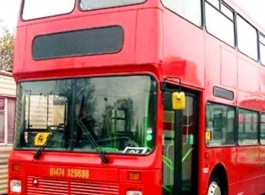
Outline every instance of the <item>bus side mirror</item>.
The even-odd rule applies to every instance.
[[[172,94],[172,109],[175,110],[184,110],[186,106],[185,95],[185,93],[183,92],[175,92],[173,93]]]

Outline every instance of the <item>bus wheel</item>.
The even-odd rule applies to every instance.
[[[213,176],[210,181],[208,188],[208,191],[207,195],[222,195],[222,192],[220,182],[218,177],[214,176]]]

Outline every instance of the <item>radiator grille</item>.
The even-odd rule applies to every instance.
[[[68,193],[68,182],[66,181],[54,180],[41,178],[33,177],[28,177],[27,184],[27,195],[67,195]],[[34,180],[37,180],[37,184],[34,184]]]
[[[71,182],[70,189],[71,192],[69,193],[72,195],[78,195],[82,194],[91,195],[118,195],[119,193],[119,188],[117,184],[106,183],[102,183],[84,182]]]
[[[91,182],[83,181],[64,181],[52,179],[50,179],[35,177],[30,176],[27,180],[27,195],[85,195],[119,195],[119,188],[118,184],[114,183]],[[37,180],[37,184],[34,184],[34,180]]]

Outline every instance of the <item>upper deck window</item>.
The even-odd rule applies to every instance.
[[[207,0],[208,2],[209,3],[216,8],[219,9],[220,5],[220,4],[219,0]]]
[[[201,4],[201,0],[162,0],[162,2],[164,5],[166,7],[176,13],[188,20],[194,24],[198,26],[201,26],[202,22],[202,15]]]
[[[265,35],[264,35],[260,33],[259,39],[260,41],[260,60],[263,65],[265,65]]]
[[[80,3],[80,8],[83,10],[90,10],[106,8],[115,7],[130,5],[137,4],[145,2],[145,0],[99,0],[81,0]]]
[[[24,0],[24,3],[22,11],[22,16],[23,20],[28,20],[46,17],[57,15],[59,15],[69,13],[74,9],[75,4],[75,0]]]
[[[208,32],[225,42],[230,45],[233,46],[235,45],[234,26],[234,22],[233,18],[234,16],[233,11],[220,2],[211,0],[211,1],[205,3],[206,26]],[[219,3],[218,7],[217,3]],[[218,2],[216,3],[213,2]]]
[[[258,59],[258,55],[257,30],[250,24],[245,20],[242,17],[238,16],[237,19],[237,26],[238,42],[238,46],[239,50],[253,59],[256,60]]]

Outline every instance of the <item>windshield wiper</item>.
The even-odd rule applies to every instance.
[[[103,163],[105,163],[105,164],[109,162],[109,160],[105,154],[101,149],[96,140],[91,134],[90,132],[85,125],[82,120],[84,118],[81,118],[78,122],[79,125],[83,131],[87,133],[87,136],[91,142],[93,147],[95,148],[99,155]]]
[[[64,124],[59,124],[55,130],[53,132],[48,138],[46,141],[38,150],[34,155],[34,159],[39,159],[39,157],[40,157],[42,153],[53,138],[59,130],[63,128],[64,126]]]

